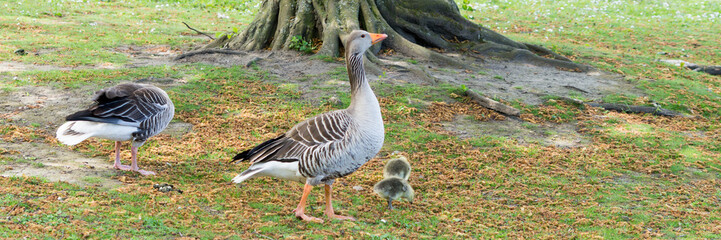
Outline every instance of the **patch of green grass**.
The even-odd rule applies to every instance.
[[[622,122],[617,118],[610,118],[604,121],[607,123],[610,124],[618,124]]]
[[[391,150],[402,150],[406,151],[413,150],[410,152],[419,151],[434,151],[436,150],[426,148],[423,143],[435,140],[443,140],[448,138],[450,136],[444,135],[418,128],[408,128],[409,125],[404,123],[400,123],[396,124],[385,124],[386,132],[386,141],[393,142],[404,143],[401,145],[390,145]]]
[[[91,176],[87,176],[82,178],[82,181],[93,184],[100,183],[104,181],[104,179],[99,177]]]
[[[538,128],[538,125],[536,125],[532,123],[527,122],[523,122],[521,125],[525,128],[533,130]]]
[[[252,203],[248,203],[249,207],[261,210],[267,211],[278,212],[283,209],[282,208],[282,207],[272,204],[262,203],[258,202],[254,202]]]
[[[0,91],[1,91],[5,93],[7,93],[15,91],[18,88],[11,86],[7,85],[4,83],[0,83]]]
[[[646,91],[650,96],[650,100],[659,104],[665,108],[685,112],[692,110],[706,116],[719,116],[712,106],[718,106],[721,102],[721,98],[717,98],[718,91],[709,91],[709,85],[711,89],[721,87],[720,83],[711,76],[681,68],[656,62],[657,59],[680,59],[699,64],[714,64],[714,56],[721,54],[721,46],[713,43],[714,37],[721,33],[718,27],[706,32],[706,26],[716,25],[721,7],[703,2],[688,4],[682,1],[668,1],[663,4],[656,4],[648,2],[617,3],[607,2],[600,8],[586,8],[592,1],[578,1],[532,2],[521,0],[497,2],[470,1],[474,11],[460,10],[470,20],[488,27],[517,41],[528,42],[541,45],[561,54],[574,57],[575,61],[592,65],[603,70],[623,74],[627,79]],[[610,96],[604,98],[604,102],[631,103],[628,99]],[[694,13],[684,15],[679,12]],[[639,96],[630,96],[631,100]],[[535,10],[528,11],[529,7]]]
[[[23,157],[4,156],[1,156],[0,159],[2,163],[29,163],[34,159],[30,159]]]
[[[111,64],[123,64],[128,62],[128,57],[116,48],[128,45],[165,45],[172,49],[179,49],[190,44],[205,42],[205,39],[190,37],[195,34],[187,29],[181,22],[189,22],[194,28],[209,32],[226,31],[227,27],[238,20],[249,21],[251,17],[250,10],[255,2],[242,0],[201,2],[191,1],[150,1],[141,0],[128,2],[107,1],[85,2],[60,2],[32,1],[9,5],[0,10],[0,25],[4,30],[4,34],[9,40],[0,45],[0,61],[18,61],[30,63],[69,66]],[[14,49],[22,48],[31,54],[23,56],[13,54]],[[205,15],[202,21],[197,21],[199,15]],[[31,34],[35,37],[26,37]]]
[[[281,84],[277,87],[279,87],[279,90],[287,92],[298,92],[299,85],[298,84],[290,83],[284,83],[286,84]]]
[[[320,55],[316,54],[311,57],[311,59],[316,59],[321,60],[325,62],[329,62],[331,63],[336,62],[340,62],[339,59],[332,56],[324,55]]]
[[[48,84],[59,85],[64,87],[75,88],[90,84],[104,84],[107,82],[112,82],[116,83],[125,81],[127,82],[145,78],[172,78],[179,79],[185,77],[178,72],[193,72],[199,70],[191,65],[186,65],[182,66],[157,66],[134,68],[112,69],[91,69],[68,71],[61,70],[43,71],[28,71],[17,74],[21,78],[31,79],[31,82],[19,83],[19,85]]]
[[[68,214],[61,212],[63,211],[59,211],[55,213],[40,215],[30,215],[32,216],[25,215],[13,218],[13,222],[20,224],[27,224],[31,222],[42,225],[52,226],[56,226],[60,224],[66,224],[70,222]]]

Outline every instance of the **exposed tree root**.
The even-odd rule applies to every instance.
[[[225,49],[200,49],[202,50],[193,51],[178,55],[173,59],[176,61],[197,55],[208,54],[216,54],[239,55],[244,55],[247,53],[245,52],[237,51]]]
[[[695,69],[691,68],[692,70],[699,71],[707,73],[711,75],[721,75],[721,66],[701,66]]]
[[[574,63],[570,61],[562,60],[566,58],[556,54],[551,54],[552,58],[548,58],[542,57],[532,52],[531,49],[518,48],[514,48],[507,45],[498,44],[493,42],[488,42],[480,44],[473,44],[468,48],[483,55],[499,58],[499,59],[510,60],[529,63],[534,65],[541,66],[555,67],[565,71],[586,72],[592,70],[590,66]],[[550,50],[537,46],[531,45],[533,48],[546,55]]]
[[[470,89],[467,89],[465,92],[466,95],[482,106],[510,116],[514,116],[518,117],[520,114],[520,110],[508,105],[504,104],[481,95],[477,93]]]
[[[585,103],[588,105],[594,107],[598,107],[602,108],[606,110],[627,113],[650,113],[654,115],[661,116],[667,116],[672,117],[681,116],[686,117],[685,115],[674,111],[658,107],[648,106],[642,106],[622,104],[600,103]]]
[[[571,60],[548,49],[537,45],[527,43],[523,43],[528,49],[541,56],[550,56],[551,58],[563,61],[571,62]]]
[[[659,116],[678,117],[693,117],[674,111],[666,109],[660,107],[648,106],[643,106],[623,104],[603,103],[588,102],[584,102],[580,100],[566,97],[554,97],[559,99],[578,106],[582,106],[587,105],[593,107],[597,107],[602,108],[606,110],[619,112],[626,113],[648,113]]]
[[[478,54],[503,59],[521,61],[537,65],[550,66],[569,71],[589,71],[590,67],[573,63],[568,59],[540,46],[516,42],[498,33],[467,20],[461,15],[457,6],[452,0],[265,0],[252,23],[241,34],[231,37],[220,37],[204,48],[220,47],[247,51],[267,49],[274,50],[289,50],[292,38],[298,36],[307,41],[313,41],[322,43],[316,54],[336,57],[341,55],[343,48],[343,35],[355,29],[364,29],[371,32],[381,32],[389,35],[388,39],[370,49],[370,54],[377,54],[381,48],[387,48],[416,59],[432,61],[442,64],[460,67],[466,66],[457,60],[429,49],[437,49],[441,51],[466,49]]]

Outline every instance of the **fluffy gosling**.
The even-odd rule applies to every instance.
[[[411,167],[406,157],[398,154],[395,158],[388,160],[384,168],[383,173],[384,179],[392,177],[397,177],[407,181],[409,178],[411,170]]]
[[[400,199],[404,199],[408,201],[412,204],[414,197],[414,190],[406,180],[396,177],[391,177],[383,180],[374,185],[374,192],[383,198],[387,199],[388,203],[388,208],[393,209],[392,201]]]

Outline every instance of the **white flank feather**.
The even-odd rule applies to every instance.
[[[75,145],[91,137],[96,137],[116,141],[127,141],[132,139],[132,133],[138,131],[137,127],[126,126],[107,123],[102,123],[87,121],[68,121],[59,127],[56,133],[56,138],[62,143],[68,145]]]
[[[296,181],[303,183],[306,181],[306,178],[301,175],[298,168],[298,161],[290,162],[268,161],[269,162],[257,163],[255,164],[245,171],[232,179],[232,182],[236,183],[240,183],[248,179],[265,176],[279,178],[287,180]]]

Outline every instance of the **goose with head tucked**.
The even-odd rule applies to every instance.
[[[325,214],[329,219],[352,220],[355,218],[336,215],[333,209],[331,191],[335,179],[346,176],[354,172],[371,159],[380,151],[384,141],[384,128],[379,103],[366,78],[363,62],[366,50],[372,45],[385,39],[388,35],[370,33],[360,30],[356,30],[347,35],[345,47],[346,64],[351,88],[351,102],[349,108],[323,113],[297,124],[287,132],[236,155],[231,162],[240,161],[249,161],[252,166],[231,180],[236,184],[251,178],[266,176],[301,182],[305,184],[300,202],[294,212],[297,217],[306,221],[323,222],[323,220],[306,215],[304,211],[307,198],[314,186],[324,184],[326,204]]]
[[[397,177],[390,177],[386,178],[374,185],[374,192],[383,198],[387,199],[388,209],[393,209],[392,201],[401,199],[405,199],[411,203],[413,203],[414,195],[415,194],[413,189],[407,181],[401,178]]]
[[[151,85],[131,83],[125,83],[98,91],[92,99],[96,102],[90,108],[77,112],[66,117],[66,122],[57,129],[56,138],[62,143],[68,145],[75,145],[91,137],[106,139],[115,141],[115,162],[113,166],[118,169],[138,172],[143,175],[154,175],[154,172],[140,169],[137,163],[137,149],[144,144],[147,139],[159,133],[165,129],[174,116],[174,106],[166,92],[159,88]],[[120,151],[121,141],[131,141],[131,165],[122,165],[120,161]]]
[[[397,177],[407,181],[410,175],[411,169],[410,163],[408,162],[407,158],[401,155],[397,155],[390,159],[386,164],[384,168],[383,173],[384,178]]]

